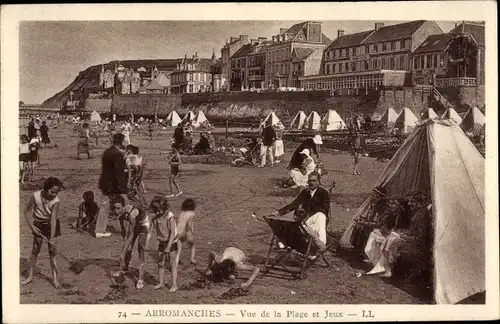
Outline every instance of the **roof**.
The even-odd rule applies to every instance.
[[[448,33],[451,35],[468,34],[472,36],[476,42],[478,44],[484,46],[485,44],[485,27],[484,23],[467,22],[463,22]]]
[[[230,57],[233,58],[238,58],[243,57],[251,53],[252,51],[253,45],[249,44],[247,44],[243,46]]]
[[[337,38],[327,47],[329,48],[344,48],[349,47],[358,46],[363,43],[363,41],[375,30],[371,30],[369,31],[361,32],[352,34],[344,35]]]
[[[427,21],[423,20],[418,20],[399,24],[392,25],[381,27],[373,32],[363,43],[367,44],[372,43],[376,43],[386,41],[396,40],[410,37]]]
[[[447,46],[449,40],[449,36],[448,35],[443,33],[444,34],[439,34],[431,35],[415,50],[413,54],[432,52],[440,52],[445,50]]]
[[[212,59],[203,58],[195,59],[190,58],[185,60],[185,64],[197,64],[197,68],[194,70],[189,72],[198,71],[210,73],[211,71],[210,67],[211,67],[213,63]],[[176,68],[173,72],[173,73],[177,72],[181,72]],[[179,63],[182,64],[182,62]]]
[[[293,61],[301,61],[305,59],[311,55],[316,49],[308,48],[295,48],[293,53],[294,53]]]
[[[294,42],[301,42],[303,41],[294,40],[294,39],[300,31],[304,29],[308,23],[311,23],[311,21],[307,21],[305,22],[299,23],[292,26],[284,32],[279,35],[286,34],[292,35],[292,36],[290,40]],[[327,45],[331,43],[331,41],[323,32],[322,34],[322,44]]]

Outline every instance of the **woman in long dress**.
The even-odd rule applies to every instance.
[[[276,127],[276,141],[275,139],[273,150],[274,148],[274,157],[275,159],[274,163],[280,163],[282,158],[284,154],[284,146],[282,138],[283,134],[282,130],[280,128]]]
[[[88,123],[84,123],[81,128],[79,134],[79,139],[77,147],[77,159],[80,159],[80,154],[87,154],[89,160],[90,158],[90,144],[89,146],[90,138],[90,131]]]

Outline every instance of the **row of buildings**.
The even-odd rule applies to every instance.
[[[221,50],[221,57],[217,59],[215,53],[209,58],[199,58],[196,53],[189,58],[178,59],[162,66],[141,66],[134,68],[120,63],[114,65],[114,71],[101,67],[99,88],[107,92],[124,94],[139,93],[194,93],[211,91],[288,90],[329,90],[335,92],[361,91],[382,86],[398,86],[420,84],[439,87],[454,86],[474,86],[484,84],[485,22],[462,22],[447,34],[433,21],[418,20],[387,26],[376,21],[372,29],[352,34],[345,34],[344,30],[338,30],[333,41],[322,32],[322,22],[308,21],[284,28],[270,38],[262,37],[251,39],[246,35],[228,38]]]
[[[229,90],[240,91],[259,89],[292,89],[299,88],[306,90],[356,91],[383,86],[398,86],[419,84],[445,87],[458,85],[471,86],[484,84],[485,22],[464,22],[455,25],[454,29],[445,34],[435,21],[418,20],[387,26],[382,23],[374,23],[374,29],[348,35],[342,30],[338,30],[336,37],[332,42],[323,32],[321,22],[307,21],[282,29],[270,39],[264,38],[250,39],[245,35],[230,38],[221,50],[221,69],[223,77],[230,81]]]

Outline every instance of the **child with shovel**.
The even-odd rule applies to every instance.
[[[60,228],[60,222],[58,216],[59,204],[60,200],[57,196],[63,187],[62,182],[56,178],[50,177],[44,182],[43,189],[35,192],[30,197],[24,212],[25,218],[33,233],[33,244],[32,251],[29,262],[29,276],[20,283],[23,285],[29,284],[33,279],[34,268],[44,239],[49,241],[48,247],[51,267],[53,276],[53,284],[55,288],[60,288],[56,258],[55,238],[61,235]],[[33,222],[31,222],[28,215],[33,209]]]

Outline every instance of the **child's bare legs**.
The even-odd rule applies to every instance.
[[[51,245],[50,244],[48,245],[50,261],[53,278],[53,284],[56,289],[60,288],[60,285],[58,275],[58,271],[56,257],[56,252],[55,248]]]
[[[194,235],[192,231],[187,233],[187,239],[188,247],[190,247],[190,262],[193,264],[197,264],[196,260],[195,259],[195,253],[196,247],[195,249]],[[190,224],[191,230],[194,229],[192,228],[193,224]]]
[[[33,279],[34,269],[36,265],[38,255],[39,255],[42,243],[42,238],[38,237],[34,237],[33,240],[32,252],[31,253],[29,263],[29,273],[27,278],[21,282],[22,286],[30,283]]]
[[[165,271],[166,253],[162,252],[159,252],[158,257],[158,272],[159,272],[158,276],[159,284],[155,286],[154,285],[154,289],[159,289],[164,287],[164,277]]]
[[[138,239],[138,250],[140,262],[139,269],[139,274],[138,281],[136,285],[137,290],[138,289],[142,289],[144,286],[144,279],[143,281],[144,275],[145,253],[145,248],[148,234],[146,233],[140,233]]]
[[[144,194],[148,193],[146,191],[145,185],[143,181],[141,181],[141,185],[140,183],[142,190],[143,194]]]
[[[178,290],[177,279],[177,268],[179,260],[179,255],[178,251],[173,251],[175,252],[169,252],[170,263],[172,275],[172,285],[170,290],[168,291],[172,292],[176,292]]]
[[[169,181],[170,188],[170,192],[171,196],[173,194],[172,185],[172,183],[175,187],[178,193],[182,192],[181,191],[176,181],[177,176],[175,175],[171,175]]]

